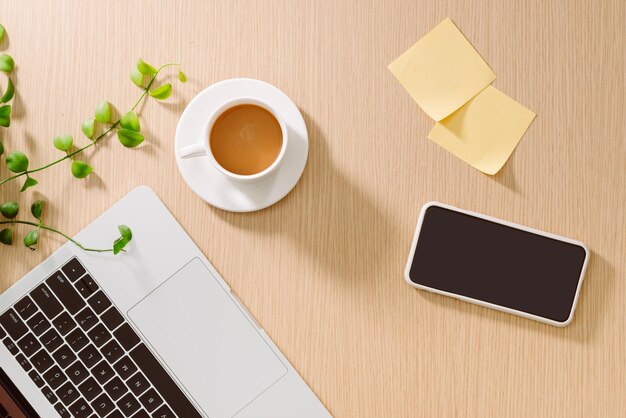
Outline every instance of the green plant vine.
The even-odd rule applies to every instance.
[[[122,225],[117,226],[121,236],[114,241],[112,248],[102,249],[97,249],[86,247],[79,242],[68,235],[52,227],[45,225],[42,220],[45,203],[43,200],[36,200],[31,207],[31,214],[38,222],[19,220],[15,219],[19,212],[19,206],[17,202],[6,202],[0,206],[0,214],[8,220],[0,220],[0,226],[8,226],[0,231],[0,243],[7,245],[12,245],[14,240],[14,226],[18,224],[31,226],[35,228],[28,232],[23,239],[24,246],[34,251],[34,246],[38,243],[40,230],[46,230],[60,235],[80,248],[85,251],[94,252],[112,252],[116,254],[123,252],[125,247],[132,239],[132,233],[129,227]]]
[[[5,92],[0,96],[0,126],[7,128],[10,127],[12,106],[8,103],[13,99],[15,91],[13,82],[10,75],[14,69],[15,63],[13,58],[9,55],[3,52],[0,56],[0,71],[6,75],[7,79],[7,87]],[[0,24],[0,44],[2,44],[6,36],[6,31],[3,25]],[[4,148],[2,143],[0,140],[0,154],[1,156]]]
[[[172,90],[171,84],[167,83],[154,89],[150,90],[161,71],[166,67],[175,66],[180,67],[179,63],[168,63],[161,66],[157,69],[151,66],[140,59],[131,74],[131,80],[143,90],[141,94],[129,111],[116,121],[111,121],[111,104],[105,100],[96,107],[94,117],[84,121],[81,127],[82,132],[90,141],[87,145],[73,150],[74,138],[68,134],[53,137],[53,144],[59,151],[66,152],[64,156],[47,164],[33,169],[29,169],[29,159],[22,151],[13,151],[6,156],[6,164],[8,169],[15,174],[0,181],[0,186],[24,176],[26,179],[21,189],[22,192],[39,183],[30,174],[42,171],[68,159],[72,160],[71,171],[73,176],[80,179],[85,178],[93,172],[93,167],[82,161],[73,158],[93,146],[106,137],[111,131],[116,130],[118,139],[122,145],[128,148],[133,148],[139,145],[144,141],[138,117],[134,111],[141,102],[148,94],[159,100],[164,100],[170,97]],[[97,137],[93,138],[97,121],[106,127]],[[186,83],[186,77],[179,68],[179,79]],[[148,83],[144,86],[143,78],[150,77]],[[136,68],[140,78],[134,73]]]
[[[178,70],[178,79],[184,84],[187,80],[186,75],[181,71],[179,63],[167,63],[156,68],[140,59],[131,70],[130,80],[143,91],[129,111],[113,122],[111,104],[107,101],[101,102],[95,109],[94,116],[84,121],[81,126],[81,131],[89,141],[85,146],[75,147],[73,135],[67,134],[55,136],[52,141],[54,147],[66,155],[44,165],[34,168],[29,168],[30,163],[26,154],[21,151],[12,151],[6,155],[5,163],[9,171],[15,174],[0,180],[0,187],[21,177],[25,177],[21,192],[37,185],[38,181],[32,176],[66,160],[71,160],[71,172],[74,177],[80,179],[86,178],[94,171],[93,167],[76,157],[109,136],[112,132],[116,132],[119,141],[125,148],[135,148],[144,141],[138,116],[135,110],[144,99],[149,96],[159,100],[165,100],[171,96],[173,88],[169,82],[153,88],[159,74],[166,68],[175,66]],[[58,234],[85,251],[120,253],[132,239],[132,232],[128,226],[118,225],[120,236],[113,244],[112,248],[104,249],[97,249],[86,247],[66,234],[53,227],[43,224],[41,217],[45,203],[39,199],[31,206],[31,212],[37,222],[16,219],[20,206],[15,202],[6,202],[0,206],[0,213],[7,220],[0,220],[0,243],[11,246],[14,241],[14,226],[20,224],[34,227],[23,239],[24,246],[32,250],[39,240],[39,231],[44,230]],[[13,98],[14,86],[9,77],[7,90],[0,100],[0,126],[8,127],[10,122],[11,105],[2,105]],[[8,75],[13,70],[14,64],[13,59],[6,54],[0,54],[0,70]],[[4,27],[0,24],[0,44],[6,34]],[[4,153],[4,146],[0,141],[0,158]],[[5,124],[3,117],[4,113],[7,114]],[[98,128],[100,133],[96,135]]]

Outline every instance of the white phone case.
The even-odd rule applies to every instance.
[[[556,235],[485,215],[437,202],[432,201],[425,204],[421,209],[404,274],[404,278],[409,285],[415,288],[422,289],[430,292],[444,295],[468,302],[538,321],[554,326],[563,327],[571,323],[588,263],[590,254],[588,249],[585,244],[579,241]],[[571,310],[567,320],[561,322],[503,306],[457,294],[414,283],[409,277],[410,271],[426,210],[432,206],[436,206],[483,219],[510,227],[522,230],[557,240],[577,245],[584,249],[585,253],[585,259],[583,264]]]

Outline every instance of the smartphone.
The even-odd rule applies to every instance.
[[[572,321],[581,286],[589,259],[589,251],[582,242],[559,236],[437,202],[428,202],[421,210],[405,271],[405,280],[413,287],[441,294],[556,326],[566,326]]]

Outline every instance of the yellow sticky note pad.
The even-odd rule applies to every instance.
[[[435,124],[427,137],[456,156],[482,172],[492,175],[497,173],[506,162],[535,117],[535,113],[520,104],[490,85],[457,111],[445,119]]]
[[[422,38],[409,49],[388,66],[390,70],[421,108],[435,121],[439,121],[450,115],[495,80],[495,74],[452,21],[448,17]]]

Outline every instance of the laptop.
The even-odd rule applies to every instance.
[[[106,248],[115,237],[118,224],[127,224],[133,231],[133,240],[126,253],[117,256],[84,252],[69,242],[0,296],[0,417],[153,418],[293,417],[306,418],[331,417],[329,413],[307,385],[158,198],[148,187],[142,186],[135,189],[75,237],[81,242]]]

